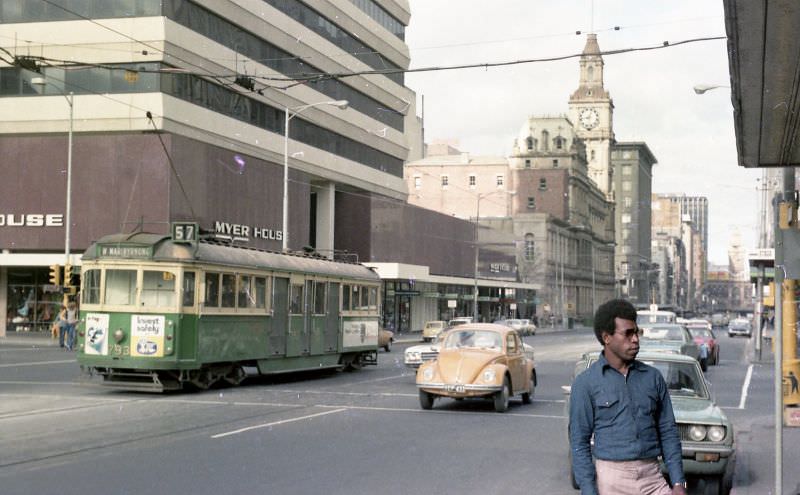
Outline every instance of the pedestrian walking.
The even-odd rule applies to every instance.
[[[54,326],[56,326],[58,334],[59,345],[60,349],[65,347],[65,337],[67,334],[67,307],[62,305],[55,319]]]
[[[640,331],[636,323],[637,314],[633,305],[623,299],[607,301],[597,309],[594,321],[595,334],[603,349],[598,360],[576,378],[571,389],[569,420],[569,432],[573,473],[583,495],[686,495],[686,480],[683,472],[681,443],[666,382],[658,370],[637,360]],[[658,456],[663,456],[672,486],[668,485],[660,471]],[[590,444],[594,435],[594,450]],[[596,465],[591,461],[594,454]]]
[[[73,350],[75,343],[75,328],[78,321],[78,312],[76,304],[74,301],[69,301],[66,310],[67,344],[66,343],[67,350]]]

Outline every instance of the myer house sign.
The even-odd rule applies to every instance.
[[[4,214],[0,213],[0,227],[18,227],[22,226],[33,227],[64,227],[63,214]]]
[[[215,221],[215,233],[216,237],[236,241],[240,241],[249,242],[251,237],[259,239],[282,241],[284,233],[280,230],[276,230],[246,225]]]

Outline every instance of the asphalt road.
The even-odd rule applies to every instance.
[[[178,494],[255,493],[283,494],[438,493],[481,494],[577,494],[568,486],[564,405],[561,386],[569,383],[574,363],[582,352],[598,347],[590,332],[543,334],[525,339],[535,347],[539,382],[532,405],[522,405],[517,397],[506,414],[494,413],[490,401],[437,401],[432,411],[420,411],[413,373],[402,365],[402,350],[409,344],[396,344],[390,353],[379,352],[379,365],[358,371],[250,379],[241,386],[196,393],[157,395],[113,391],[82,380],[73,354],[48,346],[0,343],[0,494]],[[735,423],[738,455],[734,494],[772,494],[774,483],[774,436],[772,413],[772,363],[753,364],[749,386],[743,387],[750,366],[748,340],[722,337],[722,362],[707,372],[718,402]],[[797,430],[787,430],[784,453],[785,493],[792,493],[800,480]]]

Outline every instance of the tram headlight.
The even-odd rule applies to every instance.
[[[114,333],[113,335],[114,339],[118,344],[122,342],[124,340],[125,336],[125,335],[123,330],[118,328]]]

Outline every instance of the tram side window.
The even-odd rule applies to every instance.
[[[314,282],[314,314],[320,315],[325,314],[326,298],[326,292],[327,282]]]
[[[222,285],[221,290],[222,294],[221,301],[221,307],[226,308],[235,308],[236,284],[236,276],[232,274],[222,274]]]
[[[220,275],[217,273],[205,273],[205,297],[204,304],[208,307],[219,307],[219,279]]]
[[[342,311],[350,311],[351,293],[351,285],[342,284]]]
[[[87,270],[82,277],[84,285],[83,292],[83,304],[100,304],[100,280],[101,270],[97,269],[93,269],[91,270]]]
[[[359,286],[360,296],[360,303],[358,309],[361,310],[367,310],[369,307],[369,292],[368,288],[364,286]]]
[[[267,284],[267,279],[264,277],[254,277],[255,308],[266,308]]]
[[[290,314],[303,314],[303,292],[304,286],[301,284],[291,284],[290,303]]]
[[[111,305],[133,305],[135,300],[136,288],[136,270],[106,270],[105,295],[104,299],[106,304]]]
[[[369,294],[369,309],[373,310],[377,310],[377,305],[378,289],[375,287],[370,287],[368,288]]]
[[[182,304],[184,306],[194,306],[195,296],[195,272],[189,271],[185,271],[183,279]]]
[[[239,280],[237,299],[237,306],[240,308],[251,308],[255,307],[255,296],[252,290],[252,277],[248,275],[240,275]]]
[[[175,276],[172,272],[166,271],[155,271],[145,270],[143,273],[143,284],[141,296],[141,303],[143,306],[166,307],[172,307],[175,303]]]

